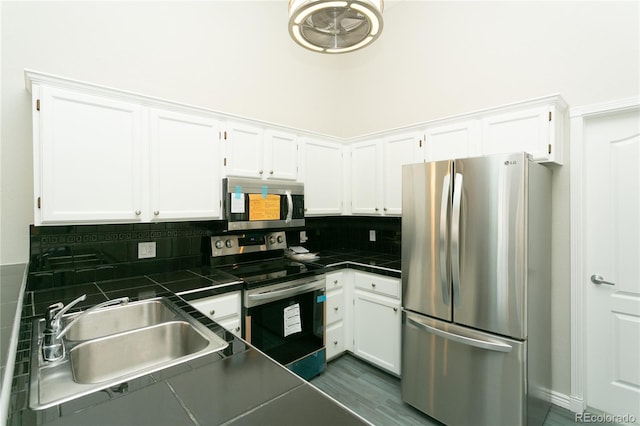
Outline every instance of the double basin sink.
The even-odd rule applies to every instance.
[[[50,362],[43,359],[41,348],[45,319],[34,320],[31,365],[30,399],[29,406],[35,410],[47,408],[100,390],[123,389],[123,382],[224,349],[229,345],[226,341],[178,308],[166,298],[156,298],[88,312],[73,323],[63,337],[66,353],[62,360]],[[80,313],[63,316],[63,324],[69,324]]]

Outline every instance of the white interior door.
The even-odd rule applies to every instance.
[[[586,232],[585,236],[586,258],[585,268],[586,310],[586,401],[588,406],[613,415],[630,416],[616,423],[640,422],[640,187],[640,112],[636,109],[585,120],[584,131],[586,207],[585,216]]]

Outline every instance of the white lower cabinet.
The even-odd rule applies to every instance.
[[[347,336],[345,323],[347,303],[346,302],[347,286],[344,285],[347,274],[346,272],[335,272],[327,274],[325,278],[326,284],[326,294],[325,317],[326,330],[325,341],[327,360],[330,360],[341,354],[347,350]]]
[[[326,274],[326,340],[327,360],[330,360],[348,351],[362,359],[393,374],[400,375],[401,345],[401,320],[400,279],[349,269]]]
[[[227,330],[241,338],[241,291],[235,291],[210,297],[195,300],[189,302],[192,306]]]
[[[401,317],[400,284],[399,280],[356,271],[355,276],[355,287],[353,299],[354,337],[353,351],[355,355],[395,374],[400,375],[401,347]]]

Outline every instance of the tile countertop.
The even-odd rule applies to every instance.
[[[203,297],[241,288],[241,284],[230,275],[222,275],[213,268],[204,267],[200,269],[93,283],[25,293],[18,339],[7,425],[37,425],[41,424],[62,425],[130,425],[225,424],[236,425],[263,424],[296,425],[301,423],[323,425],[329,424],[354,425],[369,424],[361,418],[282,366],[276,363],[193,308],[179,294],[197,294]],[[224,350],[129,381],[125,393],[101,391],[43,410],[35,411],[28,408],[31,343],[31,326],[33,319],[41,317],[49,304],[60,301],[66,304],[86,292],[88,298],[76,307],[80,310],[112,298],[128,296],[132,301],[164,296],[231,344]]]

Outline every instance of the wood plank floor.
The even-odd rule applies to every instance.
[[[384,372],[349,354],[345,354],[329,363],[324,373],[312,379],[311,383],[339,401],[372,423],[377,426],[423,426],[442,425],[437,421],[427,416],[402,401],[401,394],[400,379]],[[563,426],[576,425],[573,413],[553,405],[545,421],[544,426]]]

